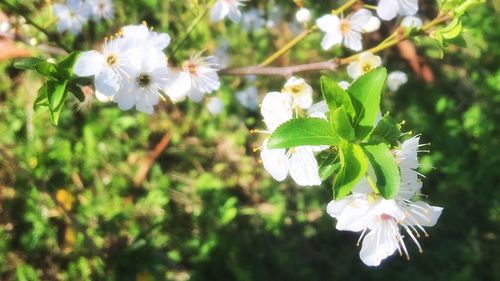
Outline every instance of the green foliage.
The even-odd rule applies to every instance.
[[[318,118],[301,118],[297,119],[293,119],[283,124],[274,131],[269,140],[268,145],[269,148],[287,148],[305,145],[328,145],[330,146],[337,145],[340,141],[332,126],[328,121]]]
[[[394,199],[398,193],[401,180],[398,165],[395,158],[388,145],[384,143],[376,145],[369,145],[363,146],[363,150],[364,150],[376,175],[376,187],[382,196],[387,199]]]
[[[369,133],[368,139],[370,143],[386,143],[396,147],[401,135],[401,125],[396,122],[387,112],[377,124],[373,130]]]
[[[339,153],[340,163],[340,170],[336,176],[333,184],[334,198],[338,200],[344,197],[350,193],[352,189],[361,178],[366,174],[368,166],[368,162],[361,146],[354,144],[345,144],[340,147]]]

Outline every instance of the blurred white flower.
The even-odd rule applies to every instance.
[[[402,21],[401,25],[406,28],[409,29],[418,29],[422,27],[423,25],[423,23],[421,19],[417,17],[413,16],[406,16]]]
[[[192,57],[183,63],[179,78],[181,82],[179,82],[190,86],[186,94],[189,98],[195,102],[200,102],[205,95],[217,90],[220,88],[220,83],[217,71],[219,67],[215,62],[213,57],[201,57],[201,54],[196,54]]]
[[[350,83],[346,81],[342,81],[338,82],[338,84],[343,90],[347,90],[350,86]]]
[[[378,17],[372,16],[368,21],[363,27],[362,31],[366,33],[374,32],[375,31],[379,30],[381,23],[380,19]]]
[[[186,99],[188,91],[190,90],[191,86],[188,82],[184,75],[183,76],[182,72],[172,73],[172,79],[171,81],[163,90],[173,103],[176,103],[184,101]]]
[[[161,51],[168,47],[171,40],[170,36],[166,33],[158,33],[153,31],[148,28],[146,24],[141,24],[139,25],[129,25],[122,28],[122,34],[123,38],[127,38],[133,40],[137,42],[136,44],[143,44],[143,47],[153,47]],[[142,50],[145,52],[146,50]]]
[[[286,82],[281,92],[285,94],[290,94],[293,98],[293,107],[298,107],[302,109],[307,109],[312,105],[313,101],[312,97],[313,93],[313,89],[304,79],[292,76]]]
[[[383,20],[391,20],[395,18],[398,14],[404,16],[408,16],[417,14],[418,8],[418,0],[380,0],[377,9],[377,13],[379,17]]]
[[[337,44],[343,43],[346,47],[354,51],[358,51],[362,50],[362,32],[363,28],[368,22],[372,16],[372,13],[366,9],[361,9],[345,18],[340,19],[334,15],[326,15],[319,18],[316,22],[320,30],[326,33],[325,34],[321,43],[323,49],[327,50]]]
[[[261,30],[265,27],[266,23],[266,21],[264,18],[262,11],[256,8],[252,8],[242,14],[241,19],[241,26],[245,31],[250,32],[255,32]]]
[[[300,8],[296,13],[295,18],[296,16],[296,20],[300,23],[308,23],[311,19],[311,13],[309,9],[305,8]]]
[[[86,2],[90,9],[90,14],[92,18],[96,21],[105,20],[111,20],[114,16],[114,8],[112,0],[86,0]]]
[[[258,91],[256,87],[251,86],[243,90],[236,93],[236,97],[237,99],[241,104],[243,106],[251,110],[256,110],[258,107]]]
[[[215,57],[217,62],[221,68],[225,68],[229,65],[230,61],[229,50],[229,43],[225,39],[221,39],[214,53],[214,57]]]
[[[60,32],[69,31],[75,35],[80,33],[83,27],[87,22],[90,15],[90,10],[88,6],[84,4],[84,2],[80,0],[68,0],[61,4],[53,4],[52,8],[55,15],[57,19],[57,30]]]
[[[383,63],[380,57],[372,54],[368,52],[363,52],[365,53],[361,53],[356,61],[354,61],[347,66],[347,72],[350,77],[354,79],[358,78],[364,74],[378,67]]]
[[[390,90],[393,92],[397,91],[400,87],[408,82],[408,78],[407,74],[401,71],[394,71],[390,73],[389,73],[387,77],[387,84]]]
[[[217,22],[222,20],[227,17],[236,24],[240,20],[241,16],[241,12],[240,12],[239,8],[245,4],[242,3],[248,0],[218,0],[211,9],[211,18],[212,22]]]
[[[131,41],[123,38],[118,38],[109,41],[105,41],[102,48],[102,52],[92,51],[83,52],[76,61],[74,66],[73,71],[77,76],[84,77],[94,76],[95,80],[94,83],[97,93],[111,98],[118,90],[120,86],[120,81],[130,76],[130,73],[133,73],[136,67],[135,57],[140,53]]]
[[[4,34],[8,33],[11,29],[12,27],[9,21],[7,20],[3,20],[1,21],[0,22],[0,34]]]
[[[210,113],[214,115],[219,115],[222,111],[224,109],[224,105],[221,99],[217,97],[212,97],[214,98],[210,98],[207,104],[207,108]]]
[[[321,180],[318,173],[319,167],[314,155],[314,151],[318,151],[318,147],[308,146],[301,146],[288,149],[271,149],[267,148],[267,141],[266,139],[261,152],[261,158],[265,169],[270,173],[272,177],[278,181],[283,181],[289,174],[296,183],[301,186],[306,186],[321,185]],[[268,129],[267,133],[272,133],[276,128],[285,122],[293,118],[293,110],[292,108],[293,100],[292,96],[278,92],[271,92],[266,95],[262,103],[261,112]]]
[[[154,111],[154,106],[159,102],[160,96],[160,91],[166,88],[172,79],[172,77],[167,67],[165,55],[160,51],[152,48],[146,52],[140,53],[141,58],[137,61],[141,62],[135,70],[129,74],[129,78],[123,80],[123,84],[113,99],[118,105],[121,110],[128,110],[135,106],[136,109],[147,114],[152,114]]]

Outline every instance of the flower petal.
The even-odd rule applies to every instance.
[[[286,149],[268,149],[265,143],[260,155],[264,168],[268,171],[275,180],[279,181],[283,181],[287,177],[288,173],[288,158],[286,155]]]
[[[103,67],[104,63],[104,58],[99,52],[95,51],[88,51],[81,54],[75,63],[73,70],[74,74],[81,77],[85,77],[94,76],[100,73]]]
[[[396,17],[400,8],[400,7],[397,0],[380,0],[378,5],[377,8],[377,13],[379,17],[383,20],[391,20]]]
[[[319,169],[317,161],[313,153],[312,147],[308,146],[300,146],[293,149],[294,150],[291,154],[289,165],[290,166],[289,171],[291,176],[298,185],[303,186],[310,186],[321,185],[321,179],[318,171]]]
[[[364,237],[361,250],[359,255],[361,259],[366,265],[371,266],[379,266],[382,260],[393,254],[398,248],[398,238],[399,233],[396,233],[399,231],[395,222],[390,220],[385,221],[381,221],[379,226],[371,231]]]

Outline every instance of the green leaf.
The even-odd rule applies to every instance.
[[[38,90],[37,97],[37,98],[34,103],[33,109],[36,110],[41,107],[46,106],[48,107],[49,106],[47,96],[47,87],[48,89],[47,83],[46,83],[42,85],[42,87]]]
[[[442,35],[444,39],[452,39],[457,37],[461,34],[462,30],[462,23],[460,19],[458,18],[454,18],[448,25],[440,30]]]
[[[387,75],[386,69],[381,67],[373,70],[367,73],[354,81],[347,91],[351,96],[352,101],[356,114],[353,124],[356,134],[356,138],[363,141],[365,138],[373,128],[376,118],[380,111],[380,106],[381,94]]]
[[[44,61],[43,61],[36,66],[35,70],[41,75],[53,80],[57,80],[57,70],[55,65],[51,63]]]
[[[76,61],[81,54],[81,51],[74,51],[64,58],[57,63],[57,68],[60,80],[65,80],[70,79],[73,75],[73,67]]]
[[[352,144],[348,144],[339,149],[340,163],[340,172],[336,175],[333,186],[334,192],[334,198],[338,200],[344,197],[350,193],[352,189],[356,184],[366,173],[368,166],[368,162],[362,148],[358,145]]]
[[[74,84],[70,84],[68,87],[69,91],[81,102],[84,102],[85,100],[85,95],[80,87]]]
[[[39,58],[33,57],[28,57],[30,58],[26,58],[18,59],[14,62],[13,67],[20,70],[34,70],[41,62],[45,62],[45,60]]]
[[[49,107],[53,110],[57,108],[63,101],[66,96],[66,89],[67,81],[62,82],[52,81],[47,81],[46,86],[47,84],[47,95]]]
[[[344,106],[341,106],[335,110],[332,114],[331,116],[332,124],[337,134],[342,138],[348,141],[353,141],[355,137],[355,133]]]
[[[321,77],[321,88],[323,96],[326,101],[331,114],[340,106],[344,106],[345,110],[351,119],[355,116],[355,111],[351,101],[351,99],[348,93],[338,85],[338,83],[334,80],[325,76]]]
[[[385,143],[389,144],[393,146],[397,145],[399,137],[401,136],[401,127],[387,112],[382,118],[377,125],[369,135],[369,142],[376,144],[381,143]]]
[[[331,151],[332,150],[326,150],[328,151],[324,151],[317,155],[318,162],[319,166],[319,173],[320,177],[322,180],[326,180],[328,178],[340,168],[340,165],[339,158],[338,154]]]
[[[268,145],[269,148],[287,148],[306,145],[327,145],[331,146],[339,144],[340,140],[330,123],[324,119],[316,118],[301,118],[297,119],[293,119],[283,124],[274,131],[269,140]]]
[[[366,154],[373,168],[377,178],[376,182],[377,188],[382,196],[386,199],[394,199],[398,193],[401,182],[400,171],[397,162],[388,145],[382,143],[377,145],[367,145],[363,147]]]

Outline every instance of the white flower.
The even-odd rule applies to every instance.
[[[185,85],[189,85],[186,95],[195,102],[200,102],[205,95],[217,90],[220,88],[220,83],[217,71],[219,67],[214,61],[214,57],[203,57],[199,54],[195,54],[192,58],[184,62],[182,66],[183,70],[179,74],[180,83],[185,83]]]
[[[394,71],[390,73],[389,72],[387,79],[387,84],[390,90],[393,92],[397,91],[400,87],[408,82],[408,78],[407,74],[401,71]]]
[[[172,79],[170,83],[163,89],[165,93],[170,99],[173,103],[176,103],[184,101],[186,99],[188,91],[190,90],[191,86],[185,75],[182,74],[182,72],[172,73]]]
[[[228,53],[229,53],[229,42],[223,39],[221,39],[214,53],[214,57],[215,57],[218,63],[221,68],[226,68],[229,64],[231,59]]]
[[[207,104],[207,107],[208,111],[214,115],[219,115],[222,111],[224,109],[224,105],[221,99],[217,97],[212,97],[214,98],[210,98]]]
[[[242,14],[241,19],[241,26],[245,31],[250,32],[255,32],[260,30],[264,28],[266,24],[266,20],[264,19],[263,14],[259,9],[253,8],[252,8]]]
[[[53,4],[53,11],[57,19],[57,29],[60,33],[68,30],[75,35],[80,33],[81,30],[88,20],[90,13],[88,6],[84,4],[81,0],[68,0],[63,4]]]
[[[96,21],[103,20],[111,20],[114,16],[114,9],[112,0],[87,0],[86,2],[87,4],[90,8],[91,13],[91,17]]]
[[[267,140],[265,140],[261,153],[261,156],[264,167],[276,181],[283,181],[289,174],[296,183],[301,186],[321,185],[321,180],[318,173],[319,166],[314,156],[314,152],[320,150],[321,148],[310,146],[301,146],[288,149],[271,149],[267,148]],[[264,121],[268,128],[268,133],[272,133],[278,126],[293,118],[293,112],[292,108],[293,100],[293,96],[277,92],[271,92],[266,95],[262,103],[261,112],[264,118]]]
[[[381,23],[380,19],[378,17],[372,16],[368,21],[363,27],[362,31],[366,33],[374,32],[375,31],[379,30]]]
[[[362,35],[361,35],[363,28],[372,17],[372,13],[366,9],[361,9],[346,18],[339,19],[336,15],[326,15],[319,18],[316,22],[320,30],[326,33],[325,34],[321,44],[323,49],[326,50],[337,44],[342,43],[348,48],[354,51],[358,51],[362,50]]]
[[[382,20],[391,20],[399,14],[404,16],[415,15],[418,10],[418,0],[380,0],[377,9],[377,13]]]
[[[416,194],[421,187],[421,183],[415,170],[418,166],[417,154],[419,137],[414,137],[404,142],[398,150],[393,151],[401,171],[401,186],[397,196],[394,200],[387,200],[371,192],[370,180],[365,177],[355,187],[352,194],[338,201],[332,201],[328,204],[327,211],[331,216],[337,219],[336,229],[357,232],[362,232],[359,241],[363,240],[360,255],[361,261],[370,266],[378,266],[382,260],[393,254],[398,250],[400,254],[404,254],[409,258],[408,250],[404,241],[405,235],[400,234],[400,228],[404,229],[406,233],[422,253],[420,244],[417,239],[421,234],[428,235],[423,227],[435,225],[444,208],[431,206],[421,201],[413,202],[409,200]],[[368,174],[372,178],[374,173],[373,169],[369,169]]]
[[[344,90],[346,90],[350,87],[350,83],[346,81],[341,81],[337,84]]]
[[[408,29],[418,29],[422,27],[423,25],[423,23],[421,19],[417,17],[413,16],[408,16],[404,18],[401,23],[402,26]]]
[[[123,38],[134,40],[138,43],[135,44],[142,44],[146,47],[153,47],[161,51],[165,49],[169,45],[171,40],[170,36],[166,33],[158,33],[151,30],[145,24],[133,25],[126,26],[122,28],[122,32]],[[143,50],[144,53],[147,50]]]
[[[248,1],[246,0],[218,0],[214,5],[211,10],[211,18],[212,22],[217,22],[223,20],[226,16],[235,23],[239,21],[241,17],[240,6],[244,6],[242,2]]]
[[[300,23],[308,23],[311,19],[311,13],[309,9],[305,8],[300,8],[296,13],[295,18],[296,16],[296,20]]]
[[[382,61],[380,57],[367,52],[360,54],[357,60],[351,63],[347,66],[347,72],[350,77],[354,79],[358,78],[364,74],[378,67],[382,64]]]
[[[312,87],[306,83],[304,79],[292,76],[287,81],[282,89],[282,93],[289,94],[293,97],[293,106],[298,107],[302,109],[307,109],[312,105],[313,101],[312,99],[313,91]]]
[[[122,110],[128,110],[135,106],[136,109],[147,114],[152,114],[154,110],[153,106],[159,102],[160,95],[160,91],[166,88],[172,78],[167,67],[165,55],[161,52],[152,48],[147,53],[145,52],[141,54],[143,57],[139,59],[140,65],[130,74],[128,79],[125,79],[117,94],[114,96],[114,100]]]
[[[95,82],[94,84],[97,91],[100,95],[111,97],[118,91],[120,84],[120,80],[128,76],[135,71],[135,58],[138,54],[137,50],[129,40],[122,38],[118,38],[104,42],[102,52],[92,51],[83,52],[77,60],[74,67],[73,71],[77,76],[84,77],[95,76]]]
[[[251,110],[256,110],[258,107],[258,92],[257,88],[252,86],[253,87],[249,87],[242,91],[237,91],[236,96],[237,100],[245,107]]]

